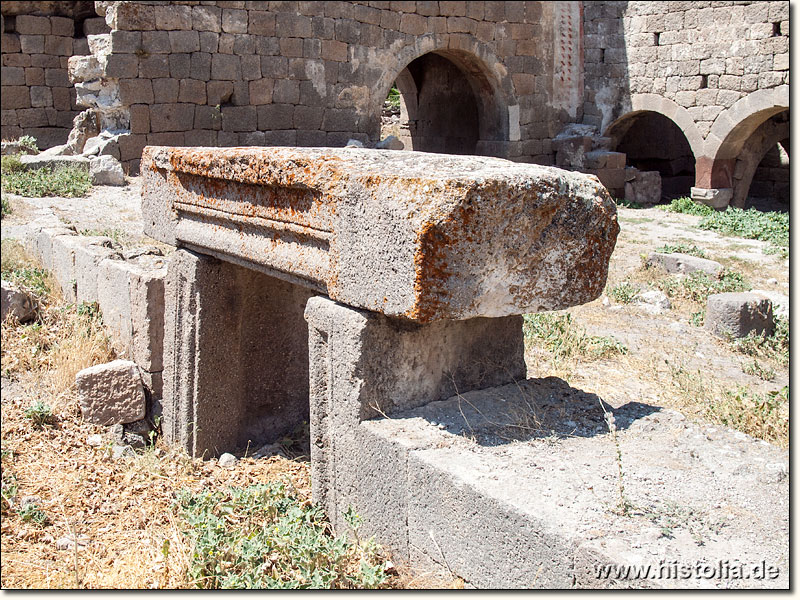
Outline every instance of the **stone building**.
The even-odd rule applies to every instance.
[[[618,197],[660,183],[663,197],[689,195],[717,206],[745,206],[749,197],[764,195],[788,202],[789,1],[748,2],[506,2],[476,1],[248,2],[6,2],[2,4],[2,138],[33,134],[44,148],[65,143],[77,111],[88,108],[89,136],[107,132],[101,151],[116,155],[130,171],[136,172],[145,145],[232,146],[240,145],[343,146],[351,138],[372,146],[381,139],[381,107],[394,84],[402,96],[402,139],[407,149],[462,154],[480,154],[591,171]]]

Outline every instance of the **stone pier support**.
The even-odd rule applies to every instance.
[[[172,259],[166,285],[165,362],[163,412],[163,428],[167,438],[183,446],[193,456],[215,456],[227,451],[272,441],[308,418],[308,369],[307,328],[302,313],[313,291],[206,255],[179,249]]]
[[[309,299],[305,314],[309,326],[310,408],[312,487],[314,499],[323,505],[336,531],[347,531],[344,514],[351,505],[363,516],[366,535],[379,534],[380,540],[405,559],[409,557],[406,523],[408,493],[403,453],[360,426],[362,421],[423,405],[472,390],[489,388],[524,379],[526,374],[521,316],[444,321],[421,325],[342,305],[323,297]]]

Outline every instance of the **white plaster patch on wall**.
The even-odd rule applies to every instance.
[[[310,79],[315,90],[321,97],[325,97],[327,94],[327,88],[325,78],[325,72],[324,63],[319,60],[308,60],[305,64],[305,68],[306,76]]]
[[[512,105],[508,107],[509,141],[518,141],[521,139],[520,122],[520,111],[518,105]]]

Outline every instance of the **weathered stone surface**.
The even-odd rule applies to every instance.
[[[304,314],[309,326],[310,429],[311,433],[312,489],[315,500],[324,506],[336,531],[346,531],[345,511],[355,505],[368,522],[367,535],[380,533],[383,543],[407,557],[408,549],[406,529],[398,526],[406,513],[406,478],[398,477],[397,464],[404,462],[397,449],[373,443],[374,437],[358,424],[363,420],[392,414],[450,396],[523,379],[525,374],[524,349],[520,315],[491,319],[479,318],[462,321],[443,321],[411,327],[399,320],[345,306],[319,296],[308,301]]]
[[[20,289],[10,281],[2,280],[0,291],[0,320],[4,321],[10,314],[21,322],[25,322],[31,320],[35,315],[36,304],[33,298],[27,293]]]
[[[160,240],[244,264],[312,287],[343,303],[420,322],[488,316],[492,317],[563,308],[596,299],[604,287],[608,262],[619,229],[614,202],[593,178],[552,168],[514,163],[500,159],[356,149],[269,148],[193,149],[149,147],[143,155],[143,209],[146,233]]]
[[[709,189],[692,187],[690,191],[690,195],[693,200],[699,203],[704,204],[716,209],[723,209],[727,207],[733,197],[733,188]]]
[[[665,269],[668,273],[687,274],[697,271],[702,271],[709,275],[714,276],[718,275],[723,268],[721,264],[715,261],[681,253],[663,253],[653,252],[648,256],[647,265],[656,266]]]
[[[375,148],[378,149],[399,150],[403,150],[405,146],[403,142],[394,135],[390,135],[376,144]]]
[[[81,156],[70,156],[46,155],[44,152],[37,155],[24,155],[20,157],[21,164],[28,169],[53,168],[68,166],[74,166],[88,170],[89,166],[89,159]]]
[[[626,201],[633,202],[646,207],[652,206],[660,202],[662,189],[661,176],[658,171],[642,171],[632,168],[626,168],[626,180],[624,190]]]
[[[125,179],[121,164],[117,159],[109,155],[103,155],[92,159],[89,166],[89,170],[93,185],[107,185],[120,186],[125,185]]]
[[[770,335],[774,330],[775,326],[772,307],[770,300],[758,294],[745,292],[741,293],[732,292],[711,295],[708,299],[704,325],[706,329],[721,337],[730,336],[737,338],[744,337],[751,333]]]
[[[138,368],[134,362],[122,360],[116,360],[109,363],[98,365],[84,369],[75,376],[81,410],[85,420],[92,423],[103,425],[132,422],[145,418],[145,396]]]
[[[661,290],[649,290],[635,294],[633,299],[633,303],[641,305],[646,311],[652,314],[661,314],[663,311],[671,308],[671,303],[668,297]]]

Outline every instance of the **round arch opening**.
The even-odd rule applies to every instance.
[[[626,116],[610,126],[607,133],[613,140],[612,148],[626,155],[626,165],[642,171],[657,171],[661,178],[661,199],[666,201],[680,197],[688,196],[695,181],[695,158],[685,134],[675,122],[660,113],[652,111],[641,111]]]
[[[396,77],[385,103],[382,121],[381,139],[393,134],[402,141],[406,150],[466,155],[487,154],[502,156],[504,152],[504,143],[508,142],[508,110],[484,72],[477,58],[463,52],[441,50],[425,54],[411,61]]]

